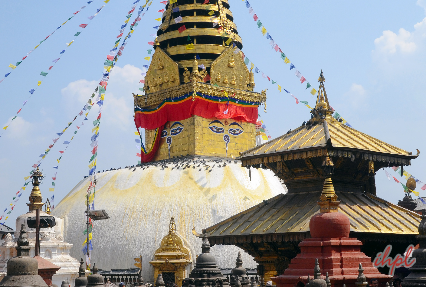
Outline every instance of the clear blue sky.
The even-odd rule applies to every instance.
[[[300,72],[315,88],[320,70],[324,71],[326,88],[331,105],[356,129],[413,153],[417,147],[423,153],[406,170],[425,182],[426,150],[424,130],[426,104],[424,82],[426,74],[425,63],[426,25],[426,1],[315,1],[251,0],[250,4],[270,34]],[[37,87],[37,81],[44,80],[17,118],[0,139],[0,209],[4,210],[22,185],[31,168],[55,137],[79,112],[101,76],[105,58],[114,43],[133,1],[111,0],[92,21],[87,18],[103,5],[103,1],[95,0],[55,33],[37,49],[0,84],[0,122],[1,128],[13,117],[30,95],[28,91]],[[107,92],[100,131],[98,155],[98,170],[122,167],[137,163],[133,118],[133,103],[132,92],[138,92],[141,69],[148,62],[144,59],[155,31],[152,27],[159,24],[154,19],[162,16],[157,11],[164,7],[159,0],[155,1],[130,39],[111,77]],[[8,65],[15,64],[86,2],[82,1],[23,1],[1,1],[0,6],[0,33],[2,41],[0,48],[0,78],[11,70]],[[243,51],[256,66],[299,99],[314,104],[314,99],[280,58],[257,27],[242,0],[229,0],[244,46]],[[308,109],[301,104],[296,105],[293,98],[257,74],[256,79],[256,90],[268,89],[267,113],[260,112],[270,134],[275,137],[297,127],[310,117]],[[57,175],[55,197],[56,204],[87,174],[90,155],[90,136],[89,123],[94,120],[97,110],[93,110],[86,125],[80,130],[62,158]],[[62,142],[70,139],[74,130],[74,125],[62,137],[41,166],[46,178],[41,188],[44,199],[52,195],[49,189],[59,153],[65,147]],[[404,196],[401,186],[388,180],[382,170],[376,176],[378,195],[394,203]],[[28,189],[17,204],[6,223],[14,228],[16,216],[27,211]],[[39,75],[41,71],[47,71],[53,59],[62,57],[45,78]],[[79,28],[78,24],[90,24],[84,29]],[[77,37],[72,36],[79,31],[83,32]],[[65,45],[74,39],[72,46]],[[421,191],[421,195],[426,196],[426,191]],[[65,48],[65,54],[59,54]]]

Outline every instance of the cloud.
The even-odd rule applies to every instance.
[[[411,53],[417,50],[417,45],[415,41],[414,33],[411,33],[400,27],[398,35],[395,33],[389,30],[383,32],[382,36],[374,40],[375,48],[376,46],[375,52],[376,52],[382,55],[392,55],[398,52],[403,53]]]
[[[10,139],[15,140],[23,145],[29,145],[31,136],[30,135],[34,129],[34,125],[31,123],[18,116],[12,122],[12,118],[13,117],[9,118],[8,122],[10,126],[5,132],[5,137],[9,138]]]
[[[426,0],[418,0],[416,3],[416,4],[424,9],[425,9],[425,13],[426,11]]]
[[[358,84],[353,83],[350,88],[349,91],[344,94],[345,102],[351,103],[350,104],[352,109],[357,109],[364,106],[367,98],[367,93],[363,86]]]
[[[123,67],[116,66],[110,74],[103,109],[103,119],[105,120],[105,124],[114,126],[124,130],[133,129],[133,98],[132,93],[137,93],[139,86],[139,80],[142,78],[140,69],[132,65],[126,65]],[[85,79],[81,79],[70,83],[66,87],[61,90],[64,100],[72,113],[77,113],[79,108],[80,108],[87,102],[97,85],[97,81],[90,81]]]

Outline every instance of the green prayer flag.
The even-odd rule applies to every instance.
[[[99,86],[99,91],[101,94],[105,92],[106,90],[103,86]]]
[[[127,19],[131,18],[132,14],[130,14],[126,16]]]
[[[52,182],[52,186],[55,186],[55,182]]]
[[[13,197],[13,199],[14,201],[16,197]]]
[[[265,132],[265,131],[262,127],[260,130],[261,132]]]
[[[306,101],[299,101],[302,103],[306,105],[308,105],[308,102]]]
[[[10,214],[12,212],[10,211],[6,214]]]
[[[92,155],[91,159],[90,157],[89,163],[93,161],[96,157],[97,156],[97,152],[93,155]]]
[[[311,87],[311,85],[308,81],[306,89],[307,89]]]
[[[19,66],[22,62],[23,61],[18,61],[20,62],[17,62],[15,66]]]
[[[144,91],[144,88],[139,88],[140,91]]]
[[[40,75],[45,76],[47,76],[48,73],[44,72],[41,72]]]
[[[281,53],[281,57],[284,61],[286,57],[287,56],[283,53]]]
[[[95,95],[95,94],[94,92],[91,96],[92,99]]]
[[[139,23],[138,22],[133,25],[135,28]]]
[[[28,182],[27,182],[23,185],[26,186],[30,183]]]
[[[107,60],[104,62],[104,66],[113,66],[113,62],[111,60]]]
[[[191,41],[191,39],[189,35],[187,38],[187,41]]]
[[[341,117],[339,113],[335,112],[333,116],[336,120],[337,119]]]
[[[89,230],[89,234],[90,233],[92,232],[92,227],[90,224],[88,229],[87,231],[87,229],[85,230],[84,231],[84,235],[86,235],[88,230]]]
[[[73,133],[76,134],[78,132],[76,131]]]
[[[244,61],[245,64],[248,65],[250,61],[247,57],[246,57]]]
[[[99,124],[100,120],[101,119],[96,119],[98,120],[93,121],[93,126],[95,126]]]
[[[148,52],[148,54],[151,54],[152,50],[153,49],[149,49]]]
[[[272,84],[276,84],[277,83],[273,80],[272,79]]]
[[[258,28],[262,27],[262,23],[259,19],[257,23],[258,27]]]
[[[78,32],[73,36],[79,36],[81,33],[82,32]]]
[[[120,42],[121,38],[119,39],[114,43],[116,44]]]
[[[88,106],[87,108],[89,111],[92,107],[93,106]]]
[[[18,116],[15,116],[11,119],[13,120]]]

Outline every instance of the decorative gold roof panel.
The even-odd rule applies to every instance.
[[[312,216],[320,212],[320,207],[317,203],[322,192],[300,192],[292,193],[282,194],[268,200],[215,225],[205,230],[210,238],[232,236],[252,236],[270,234],[280,234],[303,233],[309,232],[309,223]],[[343,213],[349,217],[352,232],[414,235],[418,234],[418,228],[421,218],[418,214],[395,205],[370,194],[358,192],[343,192],[335,191],[340,203],[338,211]]]

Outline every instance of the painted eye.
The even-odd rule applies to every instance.
[[[224,128],[215,126],[215,125],[211,126],[209,128],[212,132],[220,134],[220,133],[224,133]]]
[[[168,134],[167,130],[163,130],[161,133],[161,138],[163,138],[167,136]]]
[[[171,135],[174,136],[175,136],[181,133],[184,129],[182,126],[179,126],[173,129],[171,129]]]
[[[234,136],[238,136],[243,133],[243,130],[242,130],[238,128],[230,128],[228,132],[230,132],[228,133]]]

